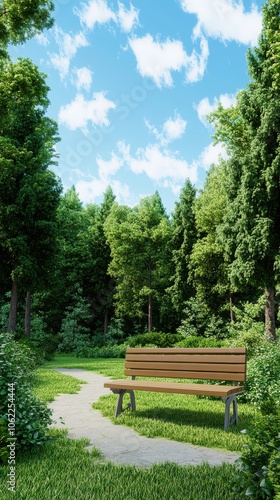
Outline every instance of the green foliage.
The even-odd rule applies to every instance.
[[[0,44],[17,43],[21,43],[34,36],[44,29],[52,27],[53,19],[50,14],[54,9],[54,3],[50,0],[2,0],[0,6]]]
[[[139,334],[135,336],[131,337],[127,340],[129,347],[146,347],[151,346],[164,348],[167,347],[172,347],[183,337],[179,334],[167,334],[159,332],[153,332],[151,333]]]
[[[80,349],[89,347],[90,343],[90,330],[89,323],[91,319],[91,315],[89,305],[85,298],[81,297],[81,289],[76,294],[76,300],[74,305],[67,307],[65,316],[62,323],[60,332],[58,336],[60,342],[58,347],[58,351],[68,353],[75,352]]]
[[[14,435],[17,447],[32,445],[39,445],[47,440],[47,433],[48,427],[51,423],[51,411],[33,394],[31,382],[34,374],[35,365],[31,350],[26,346],[21,345],[15,341],[12,334],[0,334],[0,419],[4,420],[7,427],[9,422],[8,413],[8,406],[9,398],[12,405],[14,404],[15,416],[15,426]],[[13,397],[8,390],[9,384],[13,384]]]
[[[225,328],[224,321],[220,317],[213,314],[205,302],[200,301],[196,298],[192,298],[186,302],[181,324],[177,331],[183,336],[198,336],[209,337],[214,336],[218,339],[223,339],[227,333]]]
[[[247,368],[247,376],[245,385],[246,389],[245,396],[248,401],[253,404],[264,414],[272,414],[280,411],[280,347],[279,342],[266,341],[266,343],[260,346],[256,352],[253,358],[249,360]]]
[[[7,422],[2,418],[0,420],[0,466],[2,462],[6,465],[9,454],[7,446],[9,435],[7,426]]]
[[[210,348],[221,347],[225,346],[225,341],[223,340],[212,337],[205,338],[200,336],[187,336],[185,339],[180,341],[176,343],[174,347],[190,348],[201,347],[208,347]]]
[[[127,345],[107,345],[100,347],[95,347],[81,348],[76,350],[76,356],[79,358],[125,358],[126,348],[127,350]]]
[[[235,481],[234,490],[237,494],[250,497],[255,499],[270,498],[275,498],[275,494],[279,494],[280,484],[280,436],[279,432],[280,426],[280,414],[272,416],[265,416],[256,420],[253,429],[248,434],[250,439],[249,443],[245,446],[245,450],[238,461],[238,474]]]
[[[230,337],[228,341],[228,346],[232,345],[236,347],[246,346],[248,350],[248,358],[255,356],[257,351],[262,345],[267,343],[267,338],[265,334],[264,317],[263,310],[264,312],[264,298],[263,296],[255,303],[244,302],[241,307],[233,307],[234,318],[234,322],[231,323],[228,328]]]

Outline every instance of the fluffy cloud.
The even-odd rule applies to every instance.
[[[187,123],[179,114],[175,114],[175,118],[170,118],[164,123],[161,131],[158,131],[158,129],[150,124],[147,120],[145,123],[150,132],[155,136],[162,146],[166,146],[168,144],[173,141],[181,138],[184,134],[186,129]]]
[[[219,144],[215,145],[211,143],[203,150],[200,156],[199,160],[199,164],[206,170],[208,170],[212,164],[217,164],[221,158],[225,159],[229,158],[222,144]]]
[[[182,42],[168,40],[164,43],[156,42],[150,34],[140,38],[129,39],[129,44],[137,60],[137,67],[140,73],[144,77],[150,77],[156,84],[159,88],[163,85],[168,86],[172,86],[173,80],[172,81],[171,71],[181,71],[186,63],[186,54],[183,48]]]
[[[118,10],[115,12],[110,8],[105,0],[88,0],[88,3],[82,3],[82,7],[80,11],[77,7],[74,11],[79,18],[82,25],[86,25],[89,29],[93,29],[96,24],[106,24],[112,21],[118,25],[126,33],[130,32],[133,28],[139,24],[138,18],[139,14],[138,10],[134,6],[130,4],[130,8],[126,9],[124,5],[120,2],[118,2]]]
[[[106,0],[90,0],[86,3],[82,3],[82,10],[74,9],[74,11],[78,16],[81,23],[85,25],[92,30],[95,24],[104,24],[110,22],[111,20],[116,21],[116,17],[114,13],[108,6]]]
[[[258,12],[256,5],[252,2],[251,10],[245,13],[244,2],[240,0],[180,0],[182,9],[187,13],[195,14],[198,18],[198,22],[194,30],[195,36],[199,36],[202,32],[211,37],[220,39],[223,41],[234,41],[248,45],[256,45],[261,29],[261,25],[262,21],[260,12]]]
[[[69,72],[70,62],[75,55],[77,51],[80,47],[84,47],[89,45],[84,33],[80,32],[74,35],[67,33],[63,32],[62,28],[56,27],[54,31],[55,39],[59,47],[59,53],[53,53],[49,54],[51,62],[54,68],[56,68],[59,72],[61,79],[65,78]]]
[[[125,9],[124,5],[123,4],[119,2],[118,5],[119,9],[117,15],[118,20],[121,27],[124,32],[129,33],[133,28],[139,24],[138,15],[139,17],[139,12],[134,6],[130,4],[130,8],[129,10]]]
[[[209,123],[207,121],[206,117],[213,111],[218,108],[218,103],[220,102],[224,108],[229,108],[230,106],[234,106],[236,103],[236,95],[230,94],[223,94],[218,98],[215,97],[212,104],[210,102],[208,98],[203,98],[198,104],[195,108],[196,108],[198,115],[199,119],[205,126],[209,126]]]
[[[91,87],[92,79],[92,71],[85,67],[81,67],[83,68],[76,68],[73,70],[73,74],[72,81],[76,88],[79,90],[83,89],[89,91]]]
[[[200,45],[201,52],[200,54],[194,49],[191,56],[187,56],[186,71],[186,83],[193,83],[198,81],[202,79],[205,71],[209,54],[209,50],[208,43],[205,37],[201,36]]]
[[[109,185],[111,187],[118,203],[130,204],[131,202],[132,196],[128,185],[122,183],[116,180],[108,179],[104,177],[103,179],[94,178],[88,181],[78,181],[75,186],[78,195],[81,201],[86,204],[89,203],[94,203],[96,199],[102,196],[106,190]]]
[[[173,85],[172,72],[185,70],[187,82],[195,82],[201,79],[204,73],[208,56],[209,55],[208,44],[205,38],[201,37],[200,47],[201,55],[195,49],[189,57],[185,51],[181,41],[167,40],[163,42],[155,41],[151,35],[148,34],[141,38],[133,38],[129,39],[129,44],[136,58],[138,71],[142,76],[151,78],[160,89],[163,86],[171,87]]]
[[[99,175],[101,179],[107,179],[113,175],[115,175],[118,170],[123,166],[124,162],[122,158],[118,156],[113,152],[111,154],[111,159],[107,161],[102,159],[101,156],[97,156],[96,161],[97,162]]]
[[[165,178],[182,179],[190,178],[192,182],[196,182],[197,169],[195,165],[189,165],[185,160],[178,158],[169,151],[162,151],[159,145],[155,144],[156,145],[148,145],[145,149],[141,148],[138,149],[134,158],[130,157],[130,169],[136,174],[144,173],[151,179],[158,181]]]
[[[69,104],[61,107],[59,113],[59,123],[64,125],[71,130],[81,129],[85,132],[87,132],[89,122],[94,126],[108,126],[110,123],[107,115],[110,110],[115,108],[115,104],[106,98],[103,92],[98,93],[94,93],[92,100],[85,100],[82,94],[78,94],[73,101]]]

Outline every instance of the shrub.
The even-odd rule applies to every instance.
[[[129,347],[147,347],[152,345],[156,347],[162,347],[160,348],[170,347],[174,347],[175,343],[182,339],[182,336],[179,334],[167,334],[159,332],[153,332],[151,333],[147,333],[141,334],[131,337],[127,340]]]
[[[127,345],[109,345],[107,346],[97,347],[93,347],[85,349],[86,350],[82,349],[76,351],[76,356],[78,357],[93,358],[125,358],[126,348],[127,350]]]
[[[263,313],[264,307],[262,296],[261,299],[255,304],[249,303],[245,303],[242,309],[240,308],[234,307],[235,321],[229,325],[229,332],[230,338],[228,342],[228,346],[241,347],[247,347],[248,351],[248,359],[254,357],[260,347],[267,342],[267,338],[265,332]]]
[[[248,361],[247,372],[247,377],[245,385],[246,390],[244,394],[247,400],[256,406],[263,414],[275,413],[280,407],[280,347],[278,342],[266,341],[256,352],[255,356]]]
[[[31,350],[27,347],[16,342],[13,335],[5,333],[0,335],[0,420],[4,420],[7,429],[9,423],[13,422],[11,418],[12,413],[8,413],[8,402],[14,406],[15,414],[15,429],[13,429],[17,447],[42,444],[47,438],[47,434],[48,426],[52,423],[51,414],[51,410],[36,397],[32,392],[32,382],[35,369],[34,357]],[[13,394],[8,390],[12,383]]]
[[[242,499],[244,495],[255,499],[268,498],[266,497],[274,498],[279,493],[280,489],[280,435],[279,431],[280,427],[280,414],[272,416],[263,416],[255,421],[254,427],[248,434],[250,439],[249,444],[245,445],[246,450],[237,462],[238,472],[233,489]]]
[[[210,347],[208,348],[222,347],[225,345],[225,341],[212,338],[207,338],[195,336],[189,336],[175,344],[175,347],[189,348],[202,347]]]
[[[0,419],[0,465],[2,461],[2,463],[6,463],[9,455],[7,446],[9,435],[7,427],[7,424],[4,419]]]

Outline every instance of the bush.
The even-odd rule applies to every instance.
[[[245,396],[248,401],[253,404],[264,414],[275,413],[280,409],[280,346],[278,342],[266,341],[256,352],[255,356],[248,361],[247,372],[247,376],[245,386]]]
[[[127,347],[127,345],[109,345],[107,346],[97,347],[93,347],[85,349],[86,350],[81,349],[76,351],[76,353],[75,353],[77,357],[94,358],[125,358],[126,351]]]
[[[187,348],[206,347],[213,348],[218,347],[222,347],[225,345],[225,341],[221,340],[217,340],[213,338],[207,338],[195,336],[189,336],[175,344],[175,347]]]
[[[41,445],[47,438],[47,434],[48,426],[52,423],[51,414],[51,410],[36,397],[32,392],[32,382],[35,369],[35,364],[31,349],[16,342],[13,335],[5,333],[0,335],[0,420],[3,420],[7,430],[9,423],[14,425],[14,430],[12,425],[10,427],[16,440],[16,447],[31,445]],[[8,413],[8,404],[10,401],[10,413]],[[12,419],[14,415],[12,409],[15,414],[15,423]],[[9,389],[12,385],[13,393]]]
[[[145,347],[152,346],[164,348],[169,347],[174,347],[175,343],[182,339],[182,336],[179,334],[167,334],[160,332],[153,332],[151,333],[147,333],[141,334],[131,337],[127,340],[129,347]]]
[[[265,334],[265,330],[263,314],[264,307],[263,300],[263,296],[256,304],[249,303],[245,303],[242,309],[240,308],[234,307],[235,321],[229,325],[229,332],[230,338],[228,342],[228,346],[241,347],[247,347],[248,351],[248,359],[254,357],[261,346],[267,342],[267,338]]]
[[[255,499],[268,498],[277,498],[280,491],[280,414],[272,416],[264,416],[255,421],[253,429],[248,433],[250,440],[249,444],[245,445],[246,450],[237,462],[238,472],[233,489],[242,499],[244,495]]]

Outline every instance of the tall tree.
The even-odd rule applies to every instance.
[[[8,331],[14,330],[16,326],[16,319],[18,284],[22,283],[25,287],[35,283],[42,269],[42,263],[47,261],[47,253],[52,251],[53,240],[52,235],[56,207],[60,196],[61,186],[52,172],[48,171],[48,167],[54,162],[54,146],[58,139],[56,124],[45,116],[48,101],[47,96],[48,88],[45,82],[45,76],[28,60],[20,60],[15,64],[7,59],[2,62],[0,73],[0,160],[1,166],[0,189],[0,243],[9,263],[12,282],[12,295]]]
[[[133,209],[125,206],[114,205],[105,223],[105,233],[110,246],[112,259],[109,268],[109,272],[116,280],[117,285],[116,298],[117,312],[121,315],[142,320],[146,315],[147,319],[148,332],[153,329],[153,305],[159,302],[160,297],[164,292],[168,282],[168,276],[166,272],[166,264],[170,259],[170,250],[167,244],[170,238],[170,224],[158,193],[155,195],[142,199],[139,205]]]
[[[194,209],[196,226],[198,234],[197,242],[194,244],[190,258],[190,274],[192,282],[199,300],[206,303],[213,312],[217,313],[222,305],[226,302],[230,303],[230,295],[228,278],[227,273],[227,267],[224,260],[223,248],[219,241],[218,232],[224,216],[226,204],[225,181],[225,175],[224,162],[216,166],[212,166],[208,173],[204,187],[199,194],[196,200]]]
[[[115,287],[115,282],[108,272],[109,265],[111,261],[110,248],[105,235],[104,225],[110,212],[115,200],[115,196],[110,186],[105,191],[102,204],[92,216],[92,207],[90,204],[85,211],[89,214],[89,231],[91,259],[91,274],[88,286],[88,291],[95,308],[103,317],[103,327],[104,337],[107,334],[110,317],[113,313],[113,298]]]
[[[279,259],[280,237],[279,229],[280,225],[280,106],[279,71],[280,49],[279,39],[280,21],[280,0],[267,0],[263,8],[263,25],[258,46],[248,52],[248,67],[251,81],[246,90],[239,93],[235,110],[225,114],[221,107],[213,118],[216,125],[216,138],[221,139],[228,144],[231,157],[228,163],[228,208],[224,224],[223,234],[227,257],[230,263],[230,275],[233,286],[238,290],[250,283],[262,287],[266,296],[265,322],[267,338],[276,339],[274,305],[276,284],[279,279],[276,266]]]
[[[175,203],[175,209],[172,215],[171,225],[172,233],[171,242],[172,252],[173,274],[171,278],[172,284],[167,291],[171,294],[173,304],[177,312],[178,320],[180,322],[182,318],[182,312],[184,308],[184,304],[191,296],[194,292],[193,287],[190,283],[189,277],[190,269],[190,257],[192,249],[197,237],[197,233],[195,221],[194,206],[196,195],[196,190],[188,179],[181,191],[179,201]]]

